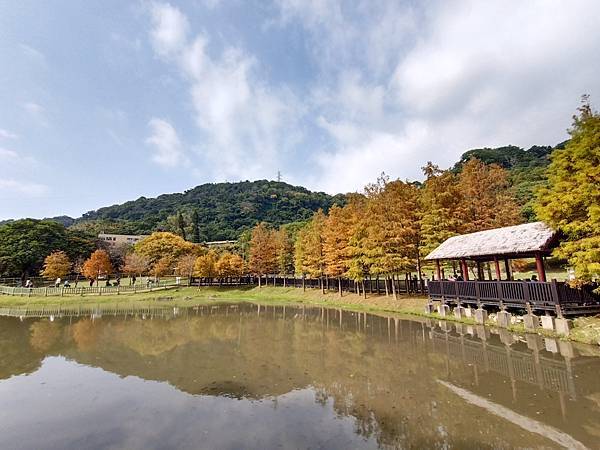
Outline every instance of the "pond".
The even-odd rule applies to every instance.
[[[427,320],[420,321],[330,309],[295,306],[262,306],[246,303],[227,303],[191,308],[165,308],[133,314],[97,312],[93,316],[37,318],[0,317],[0,449],[53,449],[66,448],[161,449],[165,448],[248,449],[477,448],[600,448],[600,361],[597,348],[544,339],[538,336],[520,337],[507,333],[493,334],[487,329]]]

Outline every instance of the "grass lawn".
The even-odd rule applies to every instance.
[[[150,303],[163,303],[167,306],[189,306],[222,300],[265,302],[279,304],[287,303],[310,304],[322,306],[344,307],[357,310],[417,313],[422,311],[426,301],[426,297],[413,297],[401,296],[398,301],[390,297],[372,295],[365,299],[355,294],[345,293],[342,298],[336,293],[329,293],[323,294],[318,290],[308,288],[305,292],[298,288],[268,287],[214,287],[186,287],[135,294],[70,296],[61,297],[57,296],[44,297],[40,296],[23,297],[15,296],[0,296],[0,307],[26,307],[60,305],[64,308],[86,304],[103,305],[133,305],[138,304],[142,307]]]
[[[36,297],[0,296],[0,308],[16,308],[23,307],[32,308],[44,306],[60,306],[63,310],[71,307],[76,308],[83,305],[90,305],[107,307],[116,305],[132,307],[137,305],[141,308],[149,306],[191,306],[224,301],[246,301],[264,304],[302,304],[376,313],[392,313],[441,319],[437,314],[427,315],[423,311],[428,298],[424,296],[400,296],[398,300],[384,295],[367,295],[366,299],[356,294],[346,293],[341,297],[335,292],[322,294],[318,289],[308,289],[304,291],[298,288],[268,287],[249,287],[185,287],[137,294],[72,296],[58,297]],[[569,340],[592,344],[600,344],[600,316],[576,319]],[[472,319],[465,319],[460,322],[473,324]],[[523,332],[518,326],[510,331]],[[543,335],[552,335],[544,330]],[[455,320],[452,316],[445,320]]]

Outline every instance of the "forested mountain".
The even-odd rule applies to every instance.
[[[216,240],[237,239],[243,231],[251,228],[257,223],[263,221],[275,226],[309,219],[320,207],[326,212],[335,203],[344,204],[346,196],[340,194],[333,196],[320,192],[312,192],[300,186],[293,186],[283,182],[260,180],[235,183],[212,183],[200,185],[183,193],[164,194],[154,198],[141,197],[135,200],[85,213],[81,218],[75,219],[65,216],[61,216],[48,219],[93,236],[101,232],[131,234],[147,234],[159,230],[173,231],[179,234],[186,234],[189,240]],[[508,171],[510,184],[526,220],[535,220],[532,205],[533,193],[546,179],[545,171],[550,161],[550,155],[554,149],[565,147],[563,142],[555,147],[545,146],[534,146],[526,150],[516,146],[472,149],[464,153],[451,170],[456,173],[460,172],[464,164],[473,157],[487,164],[497,164]],[[197,222],[197,231],[193,226]]]
[[[161,229],[168,230],[178,229],[177,216],[182,213],[191,238],[193,225],[193,218],[196,213],[200,240],[215,240],[236,239],[243,231],[252,227],[258,222],[263,221],[275,226],[308,219],[320,208],[326,211],[335,203],[343,204],[345,199],[343,195],[331,196],[321,192],[312,192],[303,187],[295,186],[282,182],[260,180],[251,182],[203,184],[183,193],[166,194],[153,198],[141,198],[121,204],[102,208],[86,213],[76,221],[74,227],[99,231],[144,234]]]

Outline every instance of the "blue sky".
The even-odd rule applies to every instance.
[[[393,178],[420,178],[420,168],[429,159],[447,168],[468,148],[505,145],[553,145],[563,140],[582,93],[590,93],[594,104],[600,104],[600,26],[600,1],[484,1],[288,0],[260,1],[240,0],[152,1],[0,1],[0,218],[71,215],[139,197],[178,192],[206,182],[275,179],[280,170],[284,181],[331,193],[357,191],[384,171]]]

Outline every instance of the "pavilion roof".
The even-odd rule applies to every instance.
[[[548,253],[556,241],[556,232],[542,222],[534,222],[525,224],[500,228],[451,237],[425,257],[426,260],[473,258],[471,259],[479,259],[496,256],[509,257],[524,257],[535,254],[537,252]]]

